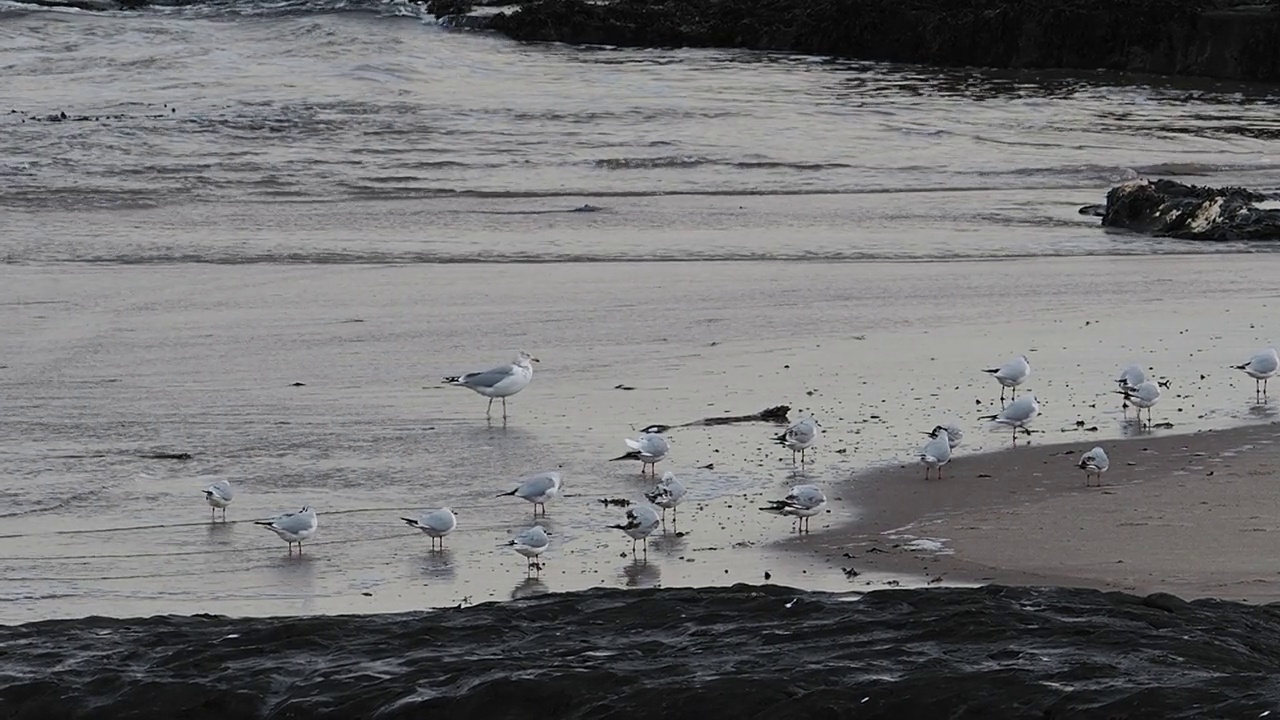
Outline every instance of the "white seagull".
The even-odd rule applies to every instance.
[[[1251,377],[1255,379],[1255,390],[1256,394],[1266,395],[1267,381],[1280,371],[1280,356],[1275,348],[1268,348],[1252,357],[1248,362],[1241,365],[1232,366],[1236,369],[1242,370]]]
[[[1123,369],[1116,381],[1121,391],[1135,389],[1146,381],[1146,377],[1145,370],[1139,365],[1135,363],[1129,365]],[[1122,411],[1126,412],[1129,405],[1127,400],[1122,400]]]
[[[951,458],[951,446],[949,432],[942,426],[936,426],[932,432],[927,434],[932,438],[922,449],[919,458],[926,468],[926,480],[930,479],[929,474],[930,469],[937,469],[938,480],[942,480],[942,468]]]
[[[317,529],[318,523],[315,511],[308,506],[304,506],[300,511],[281,514],[266,521],[254,521],[259,524],[274,532],[289,544],[290,555],[292,555],[292,545],[297,542],[299,555],[302,555],[302,542],[312,537]]]
[[[523,531],[504,544],[512,548],[527,559],[527,569],[541,569],[541,565],[535,561],[549,546],[549,537],[545,530],[540,525],[536,525]]]
[[[540,361],[521,349],[511,364],[490,369],[485,371],[468,373],[463,375],[445,377],[442,382],[450,385],[468,388],[490,399],[485,413],[487,418],[491,416],[492,403],[495,398],[501,398],[503,407],[503,419],[507,418],[506,398],[519,392],[529,385],[533,376],[533,363]]]
[[[1134,406],[1138,411],[1139,426],[1141,426],[1141,409],[1147,409],[1148,413],[1147,425],[1151,425],[1151,409],[1159,400],[1161,396],[1161,391],[1158,384],[1150,381],[1146,381],[1136,387],[1116,391],[1123,395],[1126,401]]]
[[[807,532],[809,520],[812,516],[818,514],[826,504],[826,496],[816,485],[800,485],[792,488],[791,492],[782,500],[769,501],[771,505],[759,509],[778,515],[797,517],[797,532],[801,531],[801,525]]]
[[[668,509],[672,510],[674,524],[676,515],[676,508],[683,500],[687,491],[685,487],[672,472],[666,472],[663,477],[652,490],[645,493],[646,499],[662,509],[662,518],[665,523],[665,514]]]
[[[1021,430],[1028,435],[1032,433],[1027,425],[1039,415],[1039,405],[1034,394],[1027,394],[1013,401],[997,415],[983,416],[979,419],[991,420],[995,422],[1012,428],[1014,444],[1016,445],[1017,431]]]
[[[813,418],[805,417],[798,420],[790,425],[784,433],[776,436],[775,441],[783,445],[793,452],[793,464],[795,464],[797,451],[800,455],[800,464],[803,465],[805,461],[805,451],[816,444],[820,431],[817,423]]]
[[[439,539],[440,550],[443,550],[443,538],[455,529],[457,523],[455,514],[449,506],[426,512],[416,519],[410,518],[400,518],[411,527],[419,529],[431,539],[431,548],[435,549],[437,539]]]
[[[992,374],[1001,386],[1001,402],[1003,407],[1006,389],[1018,388],[1031,374],[1031,366],[1025,354],[1011,360],[998,368],[985,369],[984,372]]]
[[[217,509],[222,509],[222,520],[226,522],[226,509],[234,498],[234,489],[227,480],[220,480],[203,489],[206,501],[211,508],[211,522]]]
[[[542,506],[542,515],[546,515],[545,503],[554,498],[562,487],[562,478],[560,473],[555,471],[547,471],[526,476],[517,480],[518,486],[510,492],[500,494],[495,497],[515,496],[526,500],[534,504],[534,516],[537,517],[538,507]]]
[[[945,430],[947,434],[949,447],[953,450],[962,443],[963,432],[959,426],[955,423],[948,423],[944,424],[936,425],[934,430],[922,434],[932,437],[935,437],[937,430],[940,429]]]
[[[1090,485],[1090,478],[1096,476],[1098,480],[1099,486],[1101,486],[1101,476],[1109,467],[1109,459],[1104,450],[1099,446],[1084,454],[1078,463],[1078,467],[1085,472],[1086,480],[1086,486]]]
[[[646,467],[651,468],[651,474],[656,474],[656,463],[667,457],[670,447],[666,438],[658,432],[642,432],[636,440],[628,438],[624,440],[630,451],[609,461],[630,460],[640,460],[642,464],[641,471],[643,476]]]
[[[640,505],[626,510],[626,523],[608,526],[612,528],[621,530],[633,539],[632,555],[636,556],[636,543],[642,540],[644,544],[644,554],[647,559],[647,537],[655,531],[661,522],[658,512],[648,505]]]

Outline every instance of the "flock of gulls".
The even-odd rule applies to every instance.
[[[535,521],[540,513],[546,516],[546,504],[559,494],[563,481],[558,471],[536,473],[517,480],[515,488],[496,497],[516,497],[533,504],[535,523],[503,544],[526,558],[527,570],[541,570],[538,559],[550,545],[550,533]],[[673,473],[667,471],[644,496],[648,503],[627,508],[624,521],[608,527],[620,530],[633,540],[632,556],[641,542],[647,558],[647,538],[665,524],[668,510],[674,523],[676,510],[687,494],[687,489]],[[1025,355],[1014,358],[1000,367],[985,369],[1001,385],[1001,412],[980,418],[1012,429],[1015,447],[1019,431],[1031,434],[1029,426],[1041,410],[1033,393],[1017,396],[1017,390],[1031,375],[1031,364]],[[487,370],[443,378],[446,384],[467,388],[489,399],[486,417],[491,417],[493,400],[501,399],[504,421],[507,416],[506,399],[531,384],[535,357],[521,350],[512,363]],[[1131,404],[1136,410],[1140,427],[1144,408],[1150,425],[1152,409],[1169,383],[1149,379],[1140,364],[1125,366],[1116,380],[1124,413]],[[795,519],[796,532],[807,532],[809,519],[822,511],[828,499],[818,486],[807,484],[795,486],[785,498],[771,502],[760,510]],[[925,479],[943,478],[943,469],[962,440],[963,432],[956,424],[944,424],[925,433],[929,438],[918,455],[925,468]],[[667,457],[671,447],[663,434],[669,427],[654,424],[640,431],[638,437],[625,439],[629,451],[612,460],[636,460],[641,462],[641,473],[656,477],[656,465]],[[308,507],[257,522],[287,542],[291,556],[295,543],[301,556],[303,543],[314,535],[319,524],[314,509]],[[802,417],[773,439],[791,451],[793,463],[805,464],[807,451],[815,447],[820,435],[820,424],[812,417]],[[443,548],[444,538],[457,528],[457,517],[450,507],[442,507],[402,521],[430,537],[432,549]],[[1256,380],[1256,394],[1266,397],[1267,381],[1280,371],[1280,356],[1273,347],[1254,355],[1248,362],[1232,366]],[[203,489],[213,520],[221,509],[223,522],[236,493],[229,482],[222,480]],[[1086,485],[1099,482],[1111,463],[1102,447],[1095,447],[1081,457],[1078,466],[1085,473]],[[1006,391],[1013,399],[1005,405]]]

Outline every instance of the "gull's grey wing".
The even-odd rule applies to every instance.
[[[528,476],[521,479],[516,495],[523,498],[541,495],[556,486],[559,475],[556,471],[549,471]]]
[[[309,515],[305,515],[300,513],[296,513],[284,517],[278,518],[272,523],[272,526],[289,533],[296,533],[311,528],[312,519]]]
[[[514,366],[506,365],[484,371],[465,374],[459,378],[458,383],[467,387],[480,388],[491,388],[514,375]]]

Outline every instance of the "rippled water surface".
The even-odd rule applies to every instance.
[[[601,259],[945,257],[1205,250],[1202,246],[1103,233],[1076,208],[1099,201],[1109,184],[1142,174],[1274,189],[1277,157],[1275,98],[1269,89],[1199,81],[934,69],[719,50],[659,51],[516,44],[494,35],[444,31],[410,4],[376,4],[351,13],[352,4],[221,4],[125,13],[36,10],[18,3],[0,3],[0,43],[5,81],[0,91],[0,205],[9,217],[0,231],[0,257],[14,263],[37,260],[274,262]],[[599,212],[565,213],[588,203]],[[36,120],[62,112],[66,122]]]

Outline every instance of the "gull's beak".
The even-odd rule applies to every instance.
[[[541,361],[537,358],[532,356],[531,361],[533,362],[538,363]]]

